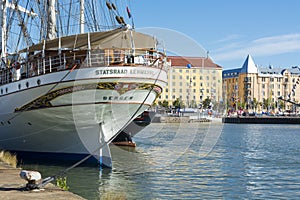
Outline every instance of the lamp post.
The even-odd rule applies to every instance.
[[[190,63],[186,65],[188,66],[187,67],[189,71],[189,80],[190,78],[189,83],[188,96],[187,100],[188,108],[192,105],[190,105],[191,99],[190,101],[191,89],[192,80],[191,75],[191,69],[192,65]]]

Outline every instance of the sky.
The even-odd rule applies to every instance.
[[[198,56],[209,55],[215,63],[226,69],[238,68],[242,66],[249,53],[257,66],[269,66],[287,68],[294,66],[300,66],[300,0],[187,0],[183,1],[175,0],[130,0],[129,5],[133,19],[135,28],[144,32],[155,34],[162,42],[165,46],[169,55],[171,54],[181,56]]]

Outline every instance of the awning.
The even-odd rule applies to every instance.
[[[90,37],[91,49],[118,48],[128,49],[132,48],[141,49],[148,49],[156,47],[156,39],[151,36],[131,30],[121,28],[110,31],[100,32],[93,32],[89,33]],[[74,35],[62,37],[60,39],[61,45],[61,49],[88,49],[88,32],[83,34]],[[45,41],[45,50],[59,50],[59,38],[55,38],[57,39],[49,40]],[[44,42],[37,44],[33,45],[28,48],[20,50],[20,53],[28,52],[41,51],[43,50]]]

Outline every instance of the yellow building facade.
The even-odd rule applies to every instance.
[[[190,57],[170,56],[168,57],[171,66],[168,72],[168,80],[167,87],[163,91],[162,95],[158,98],[157,102],[168,101],[169,106],[172,106],[174,101],[178,98],[184,103],[185,107],[191,107],[195,108],[200,106],[205,99],[208,98],[213,102],[218,102],[222,101],[222,67],[216,64],[208,57]]]
[[[288,110],[292,112],[296,112],[296,106],[289,102],[299,102],[300,98],[300,89],[298,85],[300,81],[300,70],[296,67],[290,69],[274,68],[272,66],[266,67],[257,67],[250,55],[248,55],[242,67],[235,69],[224,70],[222,75],[223,83],[223,98],[229,108],[236,110],[240,108],[260,112],[276,112]]]

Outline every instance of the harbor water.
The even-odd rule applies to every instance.
[[[215,124],[203,123],[153,123],[133,138],[138,146],[134,149],[111,146],[113,161],[113,169],[100,169],[96,166],[79,166],[67,172],[67,183],[71,191],[87,199],[175,199],[300,199],[300,131],[300,125],[293,125],[243,124],[222,124],[215,121]],[[32,160],[22,160],[21,167],[27,169],[35,169],[40,171],[44,177],[53,175],[69,166],[69,163],[58,163],[50,160],[46,162]]]

